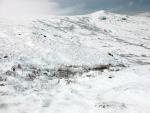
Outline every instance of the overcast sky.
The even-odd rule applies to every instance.
[[[107,10],[121,12],[128,12],[128,13],[140,11],[144,11],[149,12],[150,10],[150,0],[52,0],[58,3],[60,8],[63,10],[64,9],[66,9],[66,13],[67,11],[66,7],[67,9],[68,7],[68,13],[70,9],[70,13],[72,14],[78,14],[82,13],[82,14],[94,11],[103,10]]]
[[[0,13],[7,14],[19,14],[36,13],[38,14],[43,13],[55,15],[72,15],[81,14],[85,14],[96,11],[103,10],[113,11],[121,13],[127,12],[125,13],[131,13],[143,11],[144,12],[149,12],[150,10],[150,0],[0,0]]]

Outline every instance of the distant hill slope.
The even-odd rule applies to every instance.
[[[0,62],[4,62],[8,60],[14,62],[22,62],[21,60],[27,63],[40,64],[53,64],[66,64],[91,65],[103,63],[116,63],[123,59],[127,59],[127,62],[137,63],[140,62],[145,62],[149,63],[149,59],[147,57],[140,61],[137,56],[143,56],[141,55],[149,56],[150,44],[149,46],[150,41],[149,28],[150,24],[149,22],[150,18],[121,15],[101,11],[95,13],[87,15],[81,16],[75,16],[47,17],[43,17],[31,19],[27,21],[21,20],[0,20],[0,51],[1,57]],[[113,58],[107,53],[111,53],[119,59]],[[6,59],[2,58],[6,55],[9,57]]]

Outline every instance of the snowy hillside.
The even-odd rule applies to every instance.
[[[46,16],[27,19],[8,19],[0,18],[0,113],[78,113],[150,113],[150,35],[150,16],[131,16],[115,14],[103,11],[99,11],[88,15],[76,16],[61,16],[53,17]]]

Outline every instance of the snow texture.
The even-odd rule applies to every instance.
[[[0,113],[78,113],[150,113],[150,35],[150,16],[137,15],[133,16],[121,15],[103,11],[99,11],[88,15],[70,16],[48,16],[36,17],[28,19],[7,19],[1,18],[0,21]]]

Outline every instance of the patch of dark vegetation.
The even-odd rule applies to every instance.
[[[120,109],[125,109],[126,107],[127,106],[123,103],[115,102],[102,102],[104,103],[100,103],[96,105],[96,107],[104,109],[117,109],[115,108]]]
[[[93,75],[87,74],[86,77],[91,77]]]
[[[6,54],[2,55],[4,54],[0,54],[0,60],[5,60],[9,58],[10,57]]]
[[[12,67],[12,71],[15,71],[17,69],[14,67]]]
[[[64,78],[68,78],[71,77],[76,74],[76,72],[70,69],[65,67],[66,68],[59,68],[56,73],[56,77]]]
[[[123,17],[122,20],[127,20],[127,18]]]
[[[10,60],[14,55],[10,53],[2,53],[4,52],[0,53],[0,60],[3,62]]]
[[[47,36],[43,34],[39,34],[46,38]]]
[[[111,79],[115,77],[113,75],[109,75],[108,78]]]
[[[112,70],[112,68],[120,67],[121,68],[126,66],[122,64],[115,66],[111,65],[113,64],[108,64],[106,65],[101,65],[87,66],[76,66],[78,65],[63,66],[59,67],[56,71],[55,76],[59,78],[67,78],[74,77],[76,75],[82,75],[83,73],[87,73],[91,71],[98,71],[103,72],[105,70],[113,71]],[[114,71],[119,71],[120,69],[118,68],[116,69],[113,70]],[[91,77],[89,74],[88,77]]]
[[[89,70],[96,71],[102,71],[106,69],[110,69],[110,67],[114,67],[110,64],[106,65],[97,65],[89,68]]]
[[[5,86],[5,84],[4,83],[0,83],[0,86]]]
[[[108,54],[108,55],[113,57],[113,54],[109,53]]]
[[[46,37],[48,36],[44,35],[42,36]]]
[[[104,16],[99,18],[101,19],[99,20],[104,20],[108,19]]]
[[[57,71],[55,73],[56,77],[61,78],[68,78],[72,77],[77,74],[81,75],[82,74],[85,72],[88,72],[88,68],[83,66],[80,66],[71,65],[67,66],[62,66],[55,70]]]
[[[15,77],[17,76],[28,81],[32,81],[36,79],[46,78],[46,79],[50,80],[55,78],[64,79],[68,79],[73,78],[77,76],[82,76],[85,72],[86,74],[87,72],[87,77],[91,77],[93,75],[88,74],[88,72],[92,71],[96,71],[103,72],[104,70],[113,71],[117,71],[117,69],[119,69],[118,72],[122,67],[126,67],[122,64],[115,66],[111,65],[113,64],[100,65],[88,66],[84,65],[78,66],[80,65],[61,65],[57,67],[53,68],[48,68],[48,66],[29,65],[17,64],[13,66],[12,66],[11,70],[6,71],[5,73],[6,77],[9,76]],[[21,72],[24,76],[20,75]],[[2,79],[3,78],[0,78],[0,82]],[[118,67],[120,68],[117,68]]]
[[[6,56],[5,54],[4,58],[8,58],[7,54]]]

